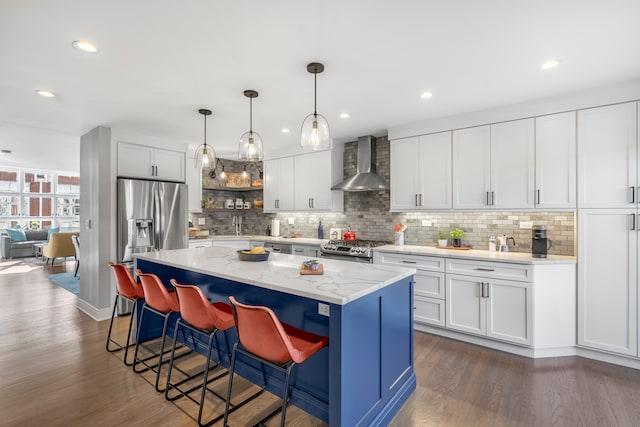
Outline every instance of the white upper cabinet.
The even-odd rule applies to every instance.
[[[197,213],[202,212],[202,169],[193,167],[195,160],[193,157],[187,157],[186,174],[186,182],[188,185],[188,208],[189,212]]]
[[[185,182],[185,153],[177,151],[157,148],[124,142],[118,142],[117,147],[118,165],[117,163],[118,176],[122,177],[147,179],[178,182]]]
[[[620,208],[635,207],[638,201],[637,184],[638,158],[637,144],[637,103],[620,104],[578,111],[578,208]]]
[[[331,190],[332,185],[340,181],[342,176],[342,151],[323,151],[318,152],[265,161],[264,166],[264,212],[293,211],[341,211],[343,207],[343,191]]]
[[[491,138],[490,126],[481,126],[453,131],[453,209],[469,209],[486,208],[490,206],[490,193],[491,189],[490,182],[490,148]]]
[[[525,119],[453,131],[453,207],[460,209],[492,208],[497,209],[525,209],[534,207],[534,119]]]
[[[288,157],[272,160],[264,161],[264,185],[263,195],[264,201],[263,212],[293,211],[294,206],[294,161],[293,157]]]
[[[449,209],[452,205],[451,200],[451,131],[392,141],[391,146],[391,210]]]
[[[535,179],[536,185],[535,204],[536,208],[549,209],[576,209],[576,113],[572,111],[564,113],[538,117],[535,118],[536,131],[535,136],[535,150],[536,154]]]
[[[331,163],[331,151],[324,151],[320,152],[294,156],[294,207],[296,211],[311,211],[315,210],[324,211],[332,210],[332,192],[331,188],[332,184]]]

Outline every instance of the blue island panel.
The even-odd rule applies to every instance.
[[[416,382],[413,368],[412,277],[406,278],[344,305],[330,304],[330,317],[318,314],[318,302],[325,302],[207,275],[138,258],[135,266],[145,272],[155,273],[168,286],[172,277],[180,283],[199,285],[212,302],[228,302],[228,296],[233,295],[243,303],[270,306],[282,321],[311,332],[329,337],[329,346],[295,368],[292,380],[291,403],[333,426],[368,426],[387,425],[416,388]],[[263,381],[261,366],[254,361],[238,357],[237,373],[255,384],[262,385]],[[214,353],[214,359],[228,367],[230,358],[230,347],[238,338],[233,328],[220,335],[220,360]],[[282,374],[267,367],[267,389],[278,396],[282,395],[283,381]],[[141,341],[160,336],[161,322],[148,322],[149,311],[145,315],[145,327],[139,335]],[[205,355],[206,337],[190,335],[177,338]],[[168,334],[173,333],[173,321]]]

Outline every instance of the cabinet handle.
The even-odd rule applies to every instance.
[[[635,188],[634,186],[630,186],[629,188],[630,192],[630,203],[635,203]]]
[[[416,261],[402,260],[403,263],[412,264],[416,264]]]
[[[635,231],[636,229],[636,215],[634,214],[630,214],[630,229],[631,231]]]
[[[423,195],[421,194],[419,194],[419,206],[423,206]]]
[[[536,196],[535,205],[540,204],[540,191],[538,188],[536,191]]]
[[[494,191],[491,191],[491,205],[493,206],[495,204],[495,200],[494,195],[495,197]]]
[[[274,208],[277,208],[275,209],[279,208],[279,200],[277,199],[275,200],[274,201]]]
[[[416,207],[419,206],[418,203],[418,194],[414,194],[415,199],[414,204]]]
[[[484,282],[480,282],[481,288],[481,293],[480,297],[483,298],[485,297],[485,284]]]
[[[486,205],[489,206],[490,204],[489,197],[489,193],[487,190],[486,195]]]
[[[489,293],[490,285],[489,287],[490,283],[488,282],[486,282],[485,285],[486,289],[485,293],[485,297],[488,298],[490,297],[490,291]]]
[[[484,271],[491,272],[496,271],[492,268],[488,268],[478,267],[475,269],[479,271]]]

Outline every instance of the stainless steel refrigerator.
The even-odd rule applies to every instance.
[[[188,188],[186,184],[128,179],[118,179],[117,234],[118,261],[124,263],[131,262],[133,254],[165,249],[179,249],[188,247]]]

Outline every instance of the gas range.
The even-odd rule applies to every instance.
[[[363,262],[368,263],[372,263],[373,256],[371,248],[388,244],[391,242],[370,240],[355,240],[351,241],[343,240],[330,240],[326,243],[320,245],[322,257]]]

